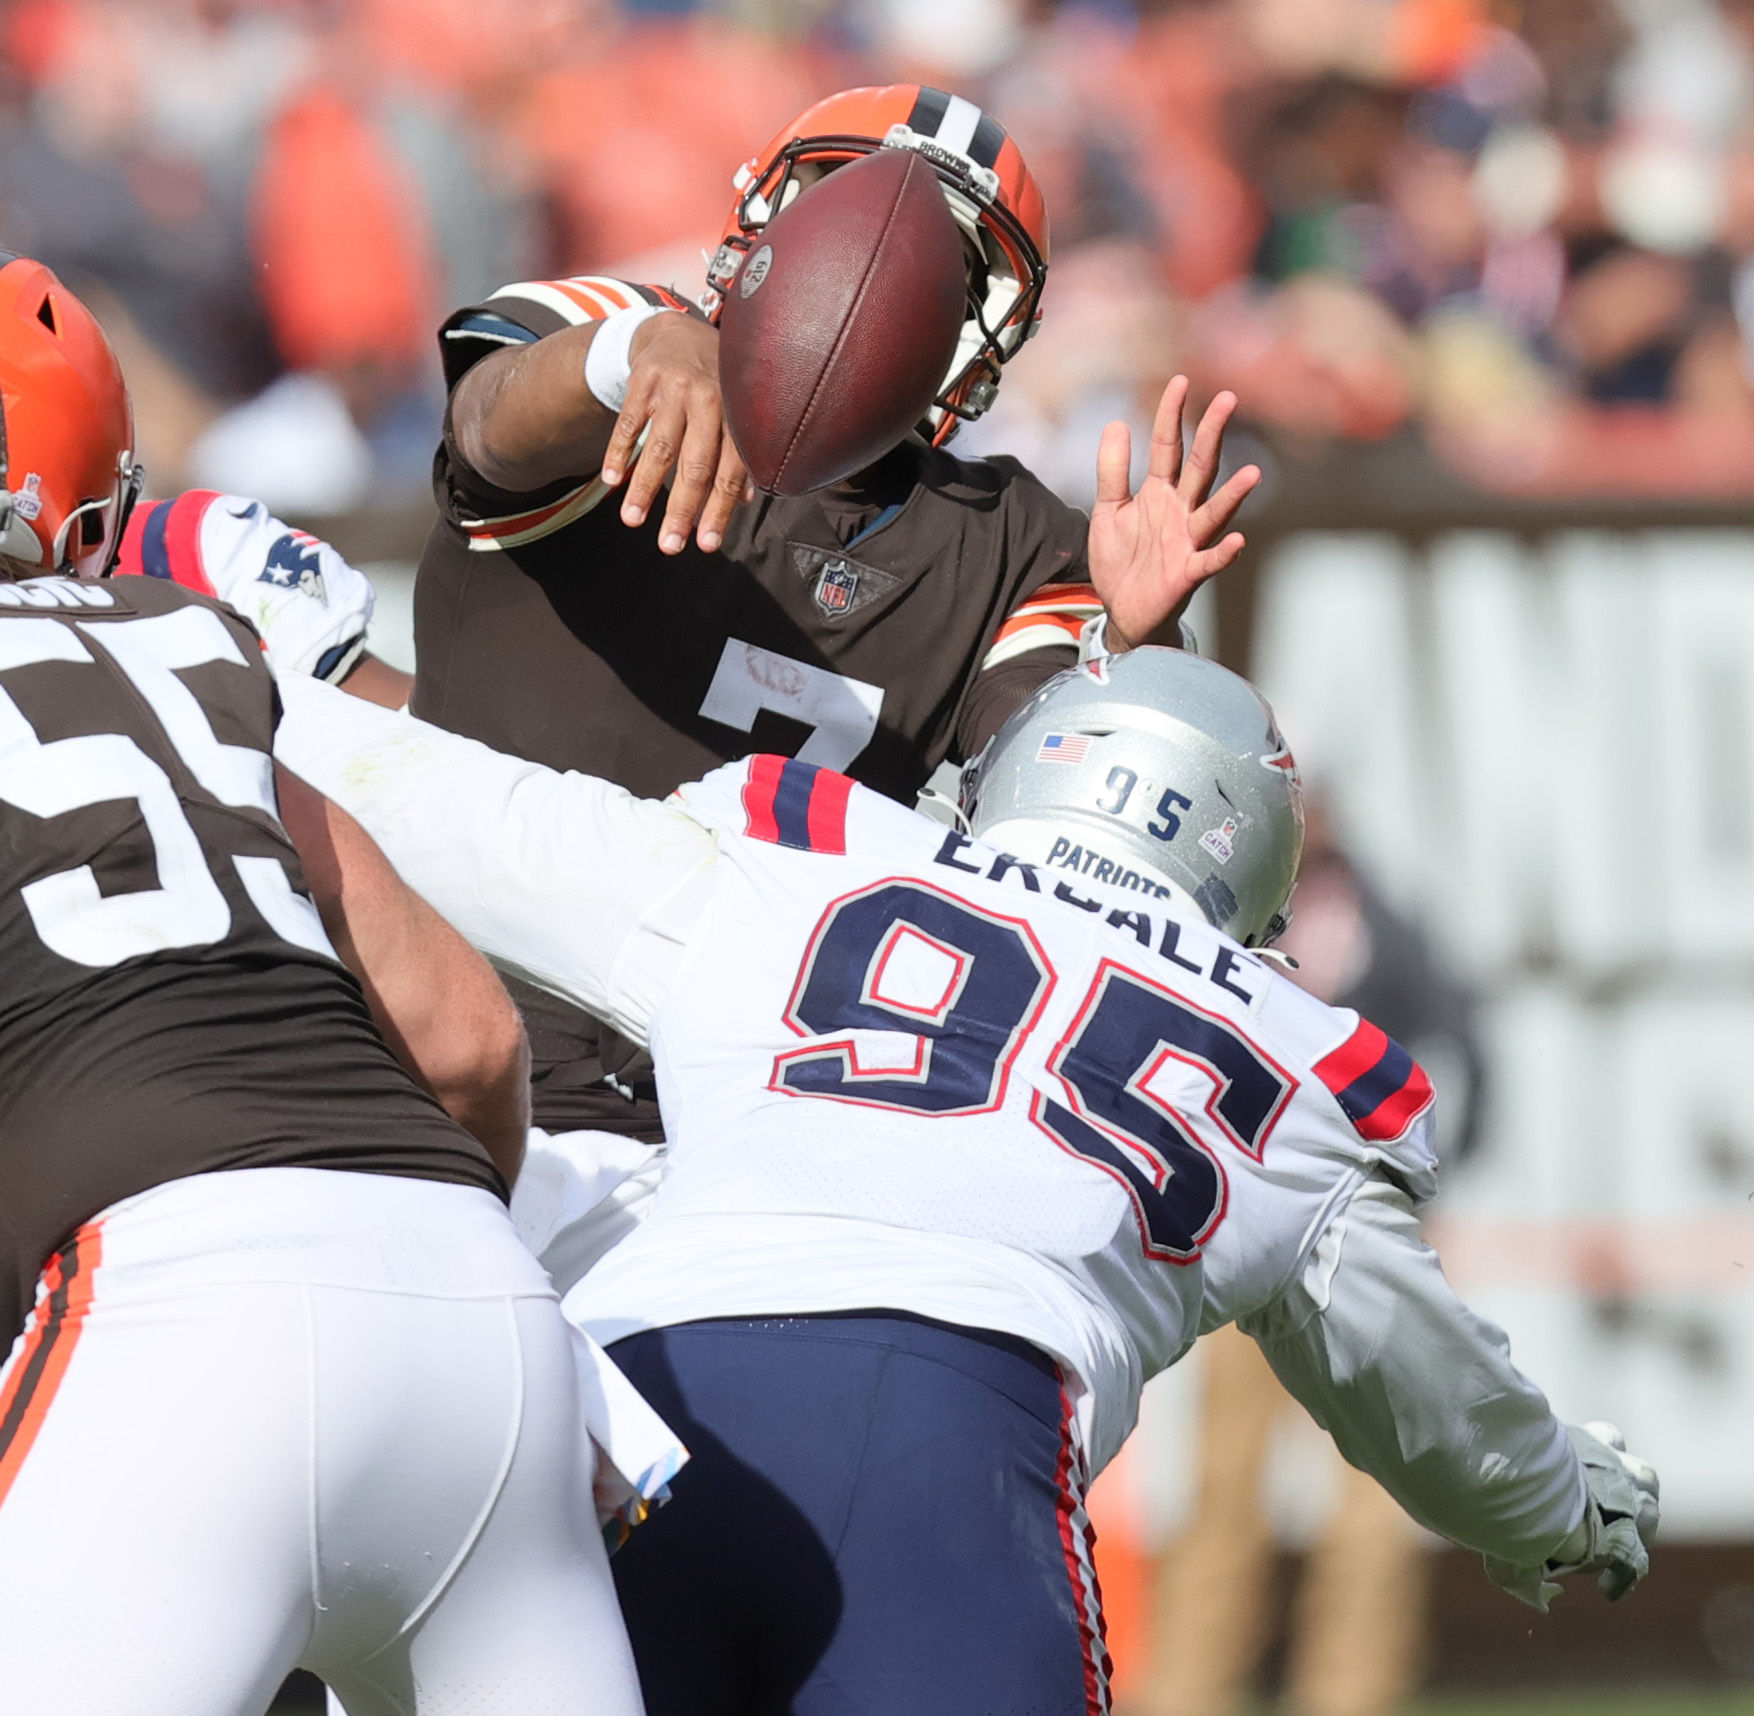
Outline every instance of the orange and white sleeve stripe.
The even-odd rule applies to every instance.
[[[606,319],[617,311],[655,302],[677,309],[687,308],[679,297],[659,287],[637,287],[612,277],[587,275],[555,280],[518,282],[501,288],[485,301],[484,311],[503,299],[538,304],[574,327]],[[595,508],[611,490],[594,478],[556,499],[512,514],[489,517],[464,516],[457,519],[471,552],[488,552],[518,548],[562,530]]]
[[[982,670],[996,667],[1037,649],[1057,646],[1078,648],[1087,622],[1103,613],[1102,603],[1088,583],[1057,583],[1042,586],[1006,619],[982,662]]]
[[[492,552],[520,547],[557,532],[589,513],[612,489],[595,477],[551,502],[518,513],[488,517],[458,514],[457,521],[471,552]]]
[[[520,282],[502,287],[485,301],[488,306],[501,299],[517,299],[540,304],[572,325],[603,320],[620,310],[655,302],[679,309],[685,307],[683,301],[663,288],[637,288],[626,282],[606,276],[583,275],[564,279]]]
[[[644,301],[625,283],[606,276],[580,276],[567,279],[513,283],[495,292],[486,301],[489,305],[500,299],[518,299],[541,304],[573,325],[606,319],[610,315]]]

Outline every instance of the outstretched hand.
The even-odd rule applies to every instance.
[[[1250,464],[1235,472],[1217,493],[1207,496],[1219,468],[1224,430],[1237,404],[1236,395],[1221,391],[1206,408],[1184,462],[1181,425],[1189,385],[1186,376],[1176,376],[1166,387],[1153,425],[1148,472],[1136,495],[1130,492],[1131,435],[1125,422],[1110,422],[1104,430],[1097,456],[1097,499],[1091,514],[1088,557],[1092,582],[1108,613],[1108,646],[1118,653],[1146,643],[1175,641],[1177,625],[1194,590],[1236,559],[1246,539],[1228,527],[1244,499],[1262,479],[1259,467]]]

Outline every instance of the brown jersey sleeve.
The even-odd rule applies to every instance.
[[[1014,598],[1008,611],[1012,611],[1049,584],[1088,585],[1087,553],[1088,514],[1064,500],[1013,457],[1002,455],[979,461],[996,475],[1002,503],[1005,559],[1015,574]]]
[[[977,756],[1005,721],[1051,677],[1077,665],[1078,653],[1075,646],[1061,645],[1038,648],[981,672],[959,710],[952,755],[954,761],[965,761]]]
[[[479,360],[506,346],[525,344],[572,326],[581,326],[642,303],[700,314],[694,307],[668,288],[622,281],[606,276],[582,276],[566,279],[524,282],[506,286],[482,303],[461,308],[444,321],[439,331],[440,354],[448,392]]]
[[[1086,623],[1103,609],[1087,577],[1087,514],[1065,502],[1013,460],[997,459],[989,462],[1004,471],[1007,561],[1013,573],[1010,602],[956,708],[949,756],[958,763],[978,754],[1000,725],[1052,675],[1076,664],[1080,635]]]
[[[439,329],[440,355],[449,394],[476,363],[506,347],[529,344],[570,327],[582,326],[643,303],[699,314],[697,309],[666,288],[622,281],[606,276],[581,276],[567,279],[524,282],[507,286],[483,303],[458,309]],[[498,489],[470,467],[457,448],[448,405],[434,475],[435,496],[443,518],[471,538],[497,546],[527,541],[561,528],[595,504],[605,491],[591,479],[563,479],[536,491],[514,492]]]

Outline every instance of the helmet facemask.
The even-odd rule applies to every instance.
[[[946,444],[961,422],[981,417],[994,400],[1002,368],[1035,330],[1048,263],[1021,218],[1003,201],[998,173],[897,121],[882,138],[850,133],[795,136],[766,159],[740,169],[733,182],[738,194],[729,229],[711,261],[702,306],[715,322],[724,294],[766,224],[804,190],[838,166],[883,148],[906,148],[923,156],[934,168],[970,255],[968,312],[951,366],[918,432],[935,446]]]

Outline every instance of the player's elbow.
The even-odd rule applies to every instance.
[[[506,433],[509,415],[506,398],[508,388],[515,396],[519,350],[508,349],[481,360],[458,383],[451,398],[451,429],[453,442],[465,463],[489,484],[516,492],[523,475],[515,450]]]

